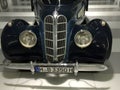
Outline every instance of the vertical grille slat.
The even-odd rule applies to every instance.
[[[45,37],[45,46],[46,54],[45,52],[46,58],[47,60],[52,63],[53,62],[61,62],[65,57],[66,45],[67,29],[67,21],[66,17],[62,15],[58,15],[57,18],[52,16],[53,15],[49,15],[45,17],[44,21]]]

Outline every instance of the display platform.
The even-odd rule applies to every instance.
[[[32,74],[31,72],[27,71],[19,71],[7,69],[5,69],[2,63],[2,61],[5,59],[0,48],[0,89],[3,90],[49,90],[95,90],[118,90],[120,89],[119,85],[120,79],[120,59],[119,61],[120,55],[120,9],[119,5],[115,4],[114,0],[90,0],[89,10],[86,14],[91,21],[94,18],[100,18],[106,20],[109,24],[111,28],[113,37],[113,42],[112,53],[110,59],[106,63],[109,67],[110,68],[106,71],[102,72],[81,72],[77,75],[79,76],[74,76],[74,74],[55,74],[37,73],[33,75]],[[30,1],[28,0],[13,0],[15,2],[12,2],[12,0],[7,0],[9,1],[9,3],[8,8],[4,8],[0,7],[0,35],[1,33],[3,28],[7,22],[13,19],[23,19],[27,21],[31,24],[33,24],[34,18],[34,14],[35,13],[31,12],[30,5]]]

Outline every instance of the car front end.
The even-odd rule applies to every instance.
[[[101,19],[96,19],[89,21],[85,15],[85,11],[87,10],[88,6],[88,0],[35,0],[31,0],[31,3],[32,9],[35,13],[35,21],[34,25],[30,25],[25,21],[20,19],[16,19],[9,22],[8,23],[3,30],[1,40],[1,44],[3,53],[5,57],[4,63],[6,67],[6,68],[24,70],[31,70],[33,74],[34,73],[36,72],[63,73],[74,73],[76,76],[79,71],[102,71],[107,70],[108,67],[104,63],[109,59],[111,51],[112,43],[112,36],[110,28],[106,21]]]

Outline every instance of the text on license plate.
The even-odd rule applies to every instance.
[[[35,67],[37,68],[37,72],[44,72],[57,73],[73,73],[73,67]]]

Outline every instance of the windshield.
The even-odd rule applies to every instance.
[[[48,5],[52,5],[65,4],[71,4],[75,2],[82,1],[80,0],[38,0],[42,3]]]

